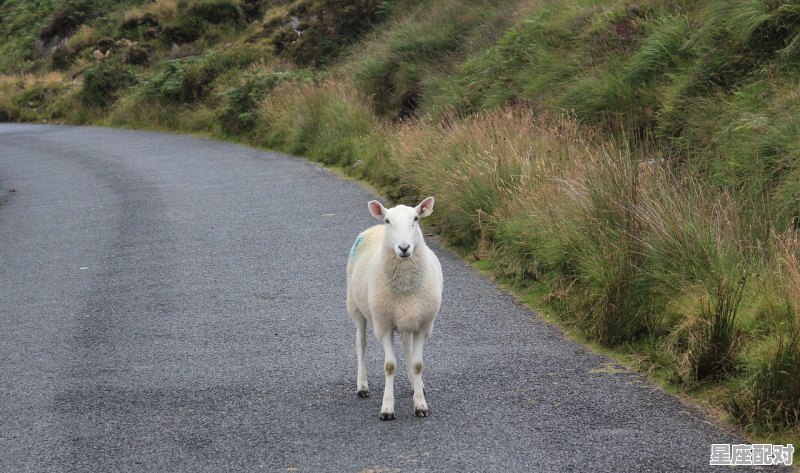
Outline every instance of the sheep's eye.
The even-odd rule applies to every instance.
[[[390,223],[389,219],[384,219],[384,221],[387,225],[388,224]]]
[[[414,222],[417,222],[419,220],[419,216],[415,216],[414,218]]]

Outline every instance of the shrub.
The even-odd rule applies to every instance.
[[[79,95],[80,100],[87,105],[101,107],[106,107],[116,100],[120,90],[135,84],[137,80],[136,75],[128,68],[116,63],[112,62],[101,61],[94,64],[85,71],[83,81],[83,85]]]
[[[149,98],[159,98],[175,102],[186,103],[202,101],[208,98],[212,89],[211,84],[220,76],[234,69],[248,66],[259,59],[261,53],[256,48],[248,47],[241,47],[190,59],[168,61],[144,84],[143,93]]]
[[[244,25],[244,15],[239,4],[231,0],[203,0],[193,5],[183,14],[164,24],[163,29],[163,38],[168,44],[175,43],[190,43],[204,37],[209,40],[209,25],[217,25],[221,27],[240,27]]]
[[[187,15],[191,17],[198,18],[210,24],[229,24],[238,25],[244,22],[244,15],[239,4],[232,0],[201,0],[189,8]]]
[[[149,62],[149,52],[144,48],[137,46],[131,46],[126,48],[123,54],[122,62],[125,64],[138,65],[147,65]]]
[[[184,71],[188,62],[170,61],[164,64],[158,71],[143,84],[143,92],[147,97],[161,98],[174,101],[180,101],[184,99],[183,94]]]
[[[224,131],[231,134],[247,133],[257,124],[257,107],[268,93],[277,86],[288,80],[312,80],[311,74],[302,72],[254,70],[244,75],[238,83],[226,89],[221,93],[222,107],[218,113],[218,118]]]
[[[167,24],[163,28],[162,41],[168,44],[178,44],[191,43],[198,40],[206,30],[207,24],[200,19],[195,17],[185,16],[181,16],[176,20]]]
[[[247,22],[251,22],[255,21],[260,18],[268,7],[268,5],[260,0],[242,0],[241,5],[242,11]]]
[[[160,27],[160,20],[152,13],[144,13],[140,15],[129,15],[122,21],[121,28],[125,30],[136,30],[142,27],[148,28],[149,27]]]

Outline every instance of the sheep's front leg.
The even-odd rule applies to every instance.
[[[358,365],[357,384],[357,388],[358,396],[362,398],[366,398],[370,395],[366,372],[365,359],[366,343],[367,345],[366,334],[366,327],[367,323],[366,318],[362,318],[357,321],[356,341],[357,361]]]
[[[394,402],[393,387],[394,375],[396,368],[396,360],[394,352],[393,339],[393,330],[389,330],[380,337],[385,353],[385,361],[384,365],[385,377],[385,388],[380,417],[380,420],[391,420],[395,419],[394,408]]]
[[[423,348],[426,338],[426,332],[422,330],[414,333],[413,338],[412,356],[408,364],[413,368],[411,375],[413,378],[412,382],[415,413],[416,417],[429,417],[429,412],[425,397],[422,379],[423,363],[422,357],[423,353]]]

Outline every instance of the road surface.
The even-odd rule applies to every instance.
[[[431,418],[416,419],[398,340],[399,374],[395,383],[396,421],[378,421],[383,385],[381,348],[371,335],[366,361],[373,396],[363,400],[356,396],[355,329],[345,310],[345,265],[353,238],[374,222],[366,207],[373,193],[305,160],[193,137],[100,128],[0,124],[0,471],[299,471],[303,472],[476,471],[707,471],[711,443],[738,443],[742,440],[637,375],[569,340],[432,240],[445,272],[444,303],[426,351],[425,385]]]

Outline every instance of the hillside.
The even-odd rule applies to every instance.
[[[432,193],[437,197],[436,225],[446,239],[578,338],[614,353],[669,387],[719,411],[755,437],[779,443],[800,441],[800,5],[770,0],[725,1],[469,0],[297,0],[13,1],[0,1],[0,120],[78,123],[196,132],[307,156],[374,183],[395,199],[413,200]]]

